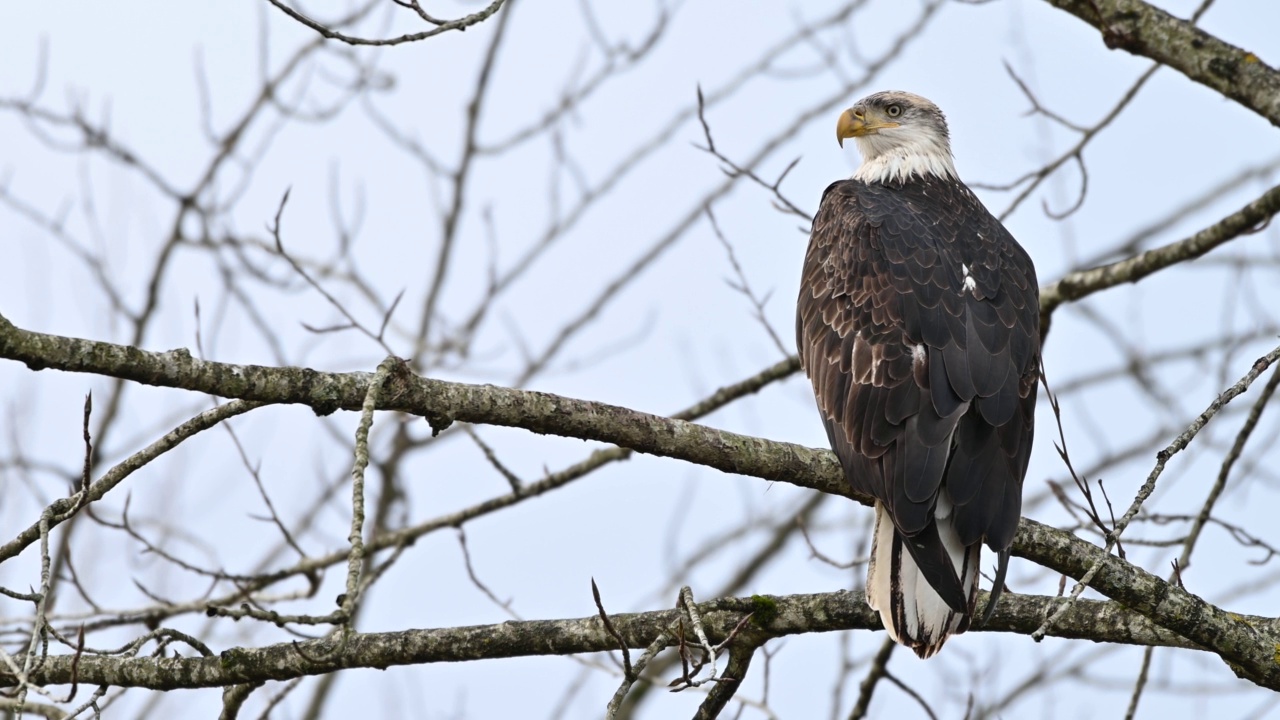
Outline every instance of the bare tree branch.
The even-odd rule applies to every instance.
[[[290,7],[280,0],[267,0],[274,6],[291,18],[316,32],[325,38],[357,46],[390,46],[421,41],[450,31],[463,31],[486,20],[497,12],[507,0],[496,0],[479,11],[454,20],[444,21],[429,17],[421,9],[416,0],[402,4],[416,9],[421,17],[434,26],[428,30],[383,39],[373,38],[363,38],[344,34],[323,23],[312,19]]]
[[[1042,288],[1040,292],[1042,334],[1048,331],[1050,314],[1060,305],[1124,283],[1135,282],[1165,268],[1203,255],[1211,250],[1252,231],[1280,211],[1280,186],[1275,186],[1239,210],[1189,237],[1142,253],[1133,257],[1095,268],[1070,273],[1059,280]]]
[[[213,657],[128,658],[87,656],[80,661],[80,683],[161,689],[212,687],[323,674],[342,669],[518,657],[612,651],[618,647],[618,639],[606,629],[598,614],[582,618],[561,620],[512,621],[491,625],[377,633],[355,633],[345,641],[330,638],[252,648],[230,648]],[[764,609],[769,621],[751,631],[767,637],[881,627],[878,616],[866,606],[859,594],[842,591],[822,594],[719,599],[698,605],[710,641],[719,643],[735,629],[744,615]],[[1111,602],[1081,601],[1053,628],[1056,637],[1085,637],[1105,642],[1193,647],[1187,642],[1156,627],[1140,615]],[[984,631],[1030,633],[1042,615],[1057,602],[1055,598],[1019,595],[1005,597]],[[677,620],[682,611],[673,609],[641,613],[622,613],[609,616],[619,636],[633,648],[644,648]],[[45,685],[67,684],[71,677],[71,656],[53,655],[34,671],[29,681]],[[1239,615],[1241,623],[1266,623],[1266,618]],[[13,682],[7,670],[0,669],[0,685]]]
[[[1256,54],[1234,46],[1142,0],[1046,0],[1049,4],[1072,14],[1101,31],[1105,46],[1153,59],[1228,97],[1270,121],[1274,125],[1280,126],[1280,72],[1262,62]]]
[[[832,453],[730,433],[605,404],[564,398],[550,394],[416,378],[402,370],[388,379],[380,407],[423,415],[439,430],[453,419],[519,427],[538,432],[599,440],[740,474],[747,474],[852,497]],[[363,404],[371,378],[368,373],[319,373],[312,370],[229,365],[198,360],[184,352],[150,353],[133,348],[22,331],[0,316],[0,355],[43,367],[102,374],[262,402],[305,402],[321,413]],[[1238,623],[1230,614],[1066,533],[1024,519],[1015,541],[1013,553],[1077,578],[1089,577],[1089,585],[1152,618],[1156,623],[1224,656],[1257,684],[1280,687],[1280,671],[1261,648],[1256,628]],[[0,549],[0,561],[28,544],[21,536]],[[1246,379],[1253,378],[1280,354],[1280,348],[1259,361]]]

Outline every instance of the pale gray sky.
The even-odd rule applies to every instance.
[[[873,0],[842,30],[817,36],[839,59],[833,72],[814,44],[799,43],[707,115],[719,150],[743,163],[776,136],[759,169],[769,179],[800,157],[781,189],[802,210],[814,211],[823,188],[857,166],[856,151],[835,146],[832,129],[839,111],[872,90],[902,88],[930,97],[949,114],[960,176],[970,183],[1005,184],[1070,147],[1077,135],[1035,115],[1003,67],[1010,64],[1049,109],[1090,126],[1118,101],[1150,62],[1104,47],[1095,30],[1040,0],[944,4],[922,34],[862,90],[824,111],[820,105],[916,21],[920,3]],[[282,238],[298,256],[329,258],[337,248],[333,202],[361,219],[353,259],[383,302],[406,292],[388,342],[407,356],[435,259],[446,189],[378,128],[384,121],[449,165],[457,160],[469,96],[496,21],[421,43],[356,53],[389,79],[324,122],[283,122],[276,112],[252,125],[244,157],[267,148],[250,175],[225,166],[213,192],[236,205],[209,234],[262,239],[287,188]],[[59,2],[0,4],[0,98],[24,97],[45,60],[40,106],[63,114],[77,107],[182,191],[192,187],[212,153],[200,108],[206,100],[214,132],[224,133],[258,94],[263,63],[273,73],[315,36],[260,0],[227,3]],[[592,615],[589,579],[595,577],[612,612],[667,608],[672,564],[718,532],[802,501],[798,489],[643,456],[466,527],[472,560],[484,581],[524,619]],[[1280,133],[1256,115],[1164,68],[1085,153],[1089,192],[1080,210],[1059,223],[1041,209],[1070,207],[1080,186],[1077,167],[1058,172],[1006,221],[1048,282],[1243,170],[1280,157]],[[782,358],[743,297],[725,285],[733,270],[707,222],[696,218],[529,387],[669,414]],[[490,311],[469,366],[440,374],[459,380],[510,384],[522,363],[521,342],[536,352],[612,280],[692,214],[724,174],[705,152],[697,119],[687,118]],[[592,186],[692,102],[698,85],[712,98],[767,49],[836,4],[685,0],[654,51],[562,122],[563,146]],[[67,234],[104,260],[128,307],[142,306],[155,253],[169,235],[174,206],[138,171],[58,149],[75,134],[30,125],[10,108],[0,111],[0,185],[10,198],[64,220]],[[249,572],[278,535],[257,519],[262,503],[224,431],[200,437],[131,479],[132,515],[168,518],[182,533],[151,526],[185,557],[236,572]],[[343,673],[328,713],[445,718],[548,717],[582,665],[569,658],[544,658]],[[566,211],[578,197],[573,172],[555,177],[552,147],[544,138],[476,162],[442,310],[456,323],[482,298],[494,246],[502,269],[535,244],[551,215],[553,185]],[[1175,349],[1223,334],[1275,326],[1280,290],[1274,264],[1246,271],[1184,267],[1088,301],[1134,348]],[[130,335],[87,267],[10,203],[0,205],[0,309],[21,328],[126,343]],[[575,0],[516,4],[477,137],[483,147],[502,141],[554,108],[568,79],[590,77],[601,65]],[[1222,357],[1166,364],[1156,375],[1169,406],[1124,381],[1097,385],[1064,401],[1065,435],[1080,469],[1163,427],[1165,442],[1275,342],[1274,334],[1242,347],[1218,374]],[[233,252],[181,246],[158,291],[159,312],[140,345],[153,350],[196,346],[196,301],[206,355],[221,361],[276,364],[270,343],[234,303],[214,327],[225,292],[220,267],[242,268]],[[319,420],[301,408],[266,408],[233,423],[287,519],[297,521],[319,490],[349,471],[352,413]],[[420,540],[374,591],[361,630],[498,622],[508,617],[469,582],[452,532]],[[962,717],[968,697],[947,689],[982,674],[980,704],[1005,694],[1043,661],[1059,671],[1099,650],[1091,644],[969,633],[928,663],[899,652],[892,671],[928,697],[942,718]],[[769,192],[743,182],[713,207],[724,232],[788,350],[804,239],[801,220],[774,210]],[[65,468],[78,467],[82,394],[107,397],[108,381],[0,364],[0,435],[5,448]],[[354,333],[314,336],[301,326],[340,322],[325,301],[262,251],[247,255],[288,289],[251,286],[272,335],[292,362],[327,370],[374,369],[384,350]],[[1269,699],[1212,658],[1161,650],[1140,716],[1243,716]],[[419,522],[504,492],[505,483],[461,434],[416,460],[407,487],[407,521]],[[783,718],[826,717],[841,657],[838,637],[811,635],[773,643],[768,704]],[[1006,709],[1004,717],[1114,717],[1127,700],[1142,651],[1119,648],[1084,667],[1097,684],[1064,683]],[[716,427],[824,447],[807,381],[795,376],[704,420]],[[131,577],[163,596],[189,594],[200,583],[117,541],[78,566],[106,608],[146,604]],[[1277,590],[1232,599],[1232,587],[1276,572],[1218,531],[1206,534],[1187,587],[1235,611],[1275,615]],[[1124,361],[1116,343],[1075,307],[1058,311],[1044,362],[1056,386]],[[190,394],[136,387],[123,395],[123,421],[102,450],[112,463],[209,403]],[[1274,64],[1280,61],[1280,3],[1218,0],[1202,27]],[[1238,414],[1206,437],[1218,444],[1172,466],[1156,496],[1162,513],[1195,512],[1241,419]],[[584,459],[591,445],[500,428],[478,429],[514,471],[529,479]],[[794,542],[744,592],[783,594],[850,588],[863,572],[831,569]],[[283,101],[321,112],[341,99],[353,72],[338,45],[281,89]],[[1272,543],[1280,540],[1265,511],[1277,501],[1274,476],[1229,489],[1222,512]],[[655,21],[655,4],[599,2],[592,7],[604,35],[637,45]],[[1215,221],[1274,184],[1275,176],[1251,181],[1176,222],[1149,244],[1170,242]],[[7,537],[63,486],[49,473],[34,490],[7,472],[0,521]],[[868,510],[830,502],[821,517],[823,550],[847,558],[864,533]],[[1043,496],[1046,478],[1065,478],[1045,402],[1025,496]],[[705,599],[761,540],[756,536],[681,579]],[[344,487],[303,542],[314,553],[341,548],[347,519]],[[1154,459],[1149,452],[1103,475],[1117,509],[1127,506]],[[597,718],[619,680],[595,671],[563,716]],[[166,696],[159,716],[210,716],[221,703],[216,690]],[[1015,559],[1010,584],[1016,592],[1054,594],[1058,578]],[[214,649],[284,637],[224,621],[208,635]],[[644,718],[688,717],[702,696],[692,692],[650,700]],[[0,567],[0,584],[21,589],[39,580],[33,552]],[[887,685],[872,706],[876,716],[917,717],[918,705]],[[375,12],[359,33],[380,36],[417,29],[404,13]],[[1230,252],[1277,258],[1280,228],[1238,240]],[[1131,559],[1165,576],[1171,551],[1131,547]],[[379,311],[347,286],[340,293],[365,323],[378,324]],[[855,658],[874,651],[883,636],[859,631],[848,638]],[[1039,503],[1028,514],[1055,525],[1069,522],[1057,504]],[[979,190],[995,213],[1008,208],[1012,193]],[[278,716],[299,717],[309,692],[296,693]],[[1275,467],[1276,451],[1259,445],[1248,458]],[[1183,17],[1199,3],[1183,0],[1160,5]],[[129,718],[144,701],[140,693],[113,712]],[[193,633],[206,625],[198,615],[171,623]],[[330,571],[318,613],[342,581]],[[476,9],[470,4],[439,9],[446,17]],[[816,116],[788,132],[796,117],[813,108]],[[742,695],[761,697],[759,673]],[[846,714],[857,679],[844,687]],[[124,495],[104,502],[119,515]]]

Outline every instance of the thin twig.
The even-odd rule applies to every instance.
[[[849,715],[849,720],[860,720],[867,716],[868,709],[876,687],[880,680],[884,678],[887,672],[887,664],[893,651],[897,647],[897,643],[891,638],[886,637],[877,653],[872,659],[868,672],[860,684],[858,698]]]
[[[346,590],[339,602],[344,618],[353,618],[359,595],[361,571],[364,563],[365,551],[363,532],[365,505],[364,494],[365,470],[369,463],[370,455],[368,444],[369,433],[382,388],[392,373],[403,366],[403,361],[390,355],[380,363],[368,387],[355,436],[354,461],[351,473],[352,481],[352,515],[348,540],[350,546],[346,586]],[[345,629],[346,634],[354,631],[349,623]]]
[[[624,677],[625,681],[634,682],[636,676],[633,670],[628,646],[611,622],[604,608],[598,587],[595,581],[592,577],[591,584],[592,594],[600,617],[607,632],[617,640],[622,654]]]
[[[383,39],[352,36],[339,32],[324,24],[310,18],[291,8],[280,0],[267,0],[291,18],[316,32],[326,39],[336,40],[353,46],[390,46],[421,41],[451,31],[463,31],[486,20],[498,11],[507,0],[497,0],[475,13],[450,21],[434,19],[428,21],[436,27],[427,30]]]
[[[1138,492],[1130,507],[1107,535],[1105,552],[1109,554],[1125,530],[1155,489],[1156,483],[1170,458],[1187,447],[1203,427],[1229,402],[1247,390],[1257,377],[1280,357],[1280,346],[1254,362],[1249,372],[1235,384],[1217,396],[1203,412],[1172,442],[1157,454],[1157,462]],[[1038,641],[1042,639],[1047,631],[1077,600],[1102,566],[1100,559],[1078,580],[1069,598],[1032,633],[1032,638]]]
[[[1139,702],[1147,683],[1154,648],[1149,647],[1144,650],[1142,662],[1138,676],[1126,710],[1125,720],[1132,720],[1136,715]]]
[[[1252,407],[1224,460],[1209,494],[1195,518],[1186,539],[1182,553],[1177,562],[1179,567],[1184,569],[1190,566],[1192,553],[1203,529],[1210,520],[1214,508],[1225,487],[1231,471],[1256,427],[1261,416],[1280,384],[1280,366],[1277,366]]]
[[[623,681],[610,700],[606,708],[605,720],[614,720],[618,713],[629,691],[651,660],[670,644],[672,637],[668,631],[664,631],[655,636],[654,640],[648,645],[641,657],[637,659],[630,674],[624,677]]]

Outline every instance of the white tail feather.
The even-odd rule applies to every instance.
[[[956,613],[928,583],[896,530],[888,510],[880,502],[876,503],[876,520],[866,588],[867,604],[877,610],[888,633],[897,642],[911,648],[922,658],[930,657],[940,649],[950,635],[964,632],[974,611],[977,596],[980,543],[966,549],[949,521],[952,508],[945,491],[940,493],[935,514],[940,538],[967,594],[967,613]]]

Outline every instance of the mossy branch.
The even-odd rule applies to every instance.
[[[1264,63],[1256,54],[1230,44],[1142,0],[1046,0],[1049,4],[1072,14],[1099,30],[1107,47],[1149,58],[1176,70],[1192,80],[1214,90],[1246,107],[1280,128],[1280,71]]]
[[[611,443],[644,453],[678,459],[728,472],[778,481],[867,502],[849,491],[834,455],[828,451],[752,437],[610,405],[537,392],[420,378],[404,370],[389,376],[378,398],[378,408],[424,416],[437,428],[454,420],[517,427],[535,432]],[[19,329],[0,315],[0,356],[24,362],[34,369],[49,368],[117,377],[164,387],[178,388],[259,403],[309,404],[317,413],[360,409],[374,376],[368,372],[326,373],[304,368],[236,365],[199,360],[182,350],[155,353],[120,345],[43,334]],[[1268,625],[1242,623],[1237,617],[1066,532],[1024,519],[1016,536],[1013,553],[1077,579],[1099,566],[1089,586],[1150,618],[1152,622],[1222,656],[1240,674],[1267,688],[1280,689],[1280,664],[1274,663],[1275,643]],[[10,557],[26,545],[16,540],[4,546]]]

